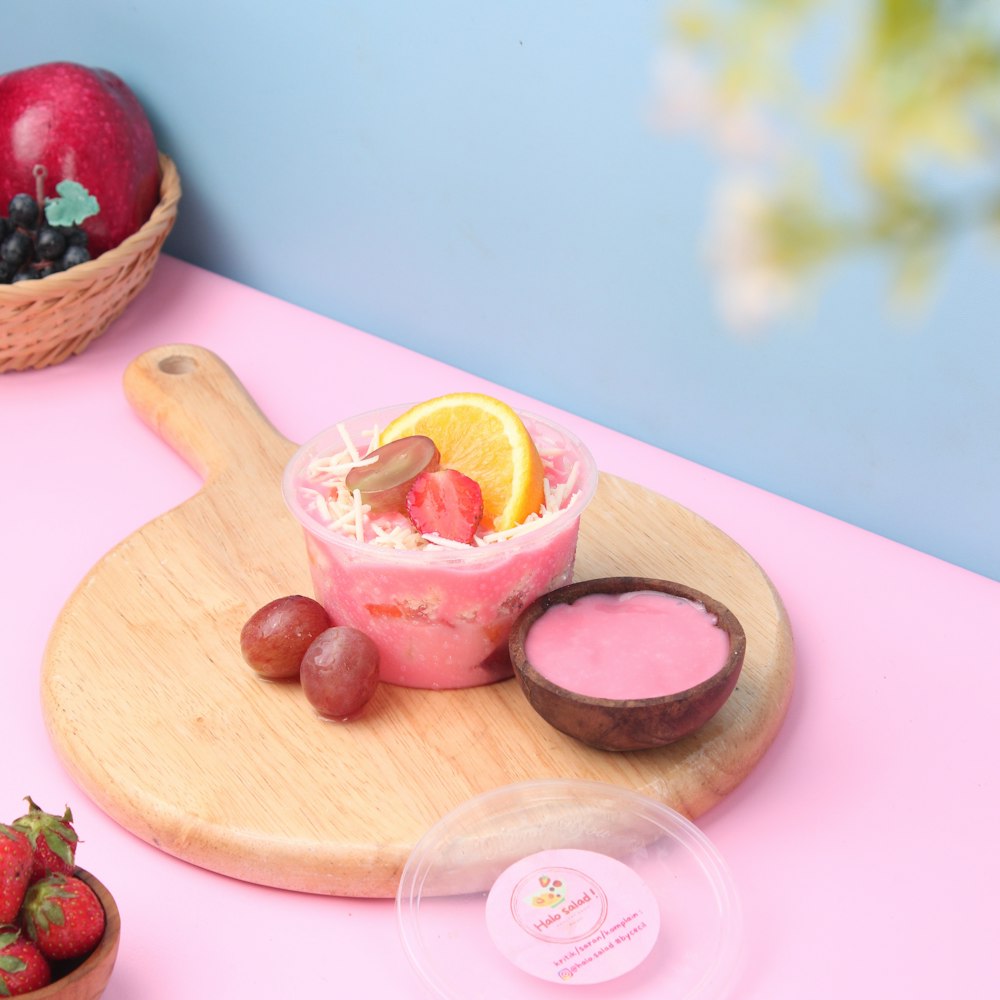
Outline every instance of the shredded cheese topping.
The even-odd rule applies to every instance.
[[[535,439],[544,470],[543,506],[520,524],[506,530],[477,533],[471,545],[430,534],[420,534],[403,514],[371,515],[370,507],[362,501],[360,490],[347,489],[345,479],[351,469],[370,465],[378,460],[369,457],[380,445],[380,429],[376,427],[371,430],[363,455],[342,423],[336,427],[345,446],[342,451],[313,459],[306,468],[305,479],[299,487],[303,507],[328,529],[350,536],[361,542],[392,549],[419,549],[430,548],[466,549],[497,544],[538,529],[573,506],[579,498],[579,463],[563,444],[546,436],[547,429],[543,427]]]

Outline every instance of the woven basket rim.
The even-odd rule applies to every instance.
[[[105,270],[115,270],[141,250],[143,245],[156,239],[164,226],[172,225],[181,195],[181,185],[178,171],[172,159],[161,151],[158,155],[161,170],[160,199],[145,224],[117,245],[97,257],[64,271],[41,278],[48,295],[57,295],[61,290],[87,283]],[[16,283],[0,285],[0,295],[7,305],[32,301],[39,298],[38,281],[21,281]]]

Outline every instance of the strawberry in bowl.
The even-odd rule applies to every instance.
[[[29,811],[9,824],[0,823],[0,997],[30,995],[42,1000],[61,997],[94,1000],[102,995],[113,970],[120,940],[120,915],[111,893],[97,878],[76,865],[77,836],[68,807],[61,816],[44,811],[28,797]]]

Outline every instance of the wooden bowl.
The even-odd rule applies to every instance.
[[[509,642],[511,661],[524,694],[536,712],[554,728],[593,747],[615,751],[637,750],[667,745],[695,732],[717,713],[732,692],[738,680],[746,650],[745,632],[734,614],[719,601],[685,585],[664,580],[634,577],[615,577],[577,582],[544,595],[525,608],[514,627]],[[686,690],[649,698],[622,700],[585,695],[555,684],[540,673],[527,659],[525,647],[529,631],[542,615],[556,604],[573,602],[591,593],[618,594],[641,590],[661,592],[699,603],[718,620],[716,624],[729,635],[729,653],[722,667],[708,679]]]
[[[108,889],[90,873],[80,869],[75,875],[92,888],[100,900],[106,916],[106,925],[104,935],[93,952],[75,966],[53,965],[53,976],[59,976],[46,987],[21,995],[32,1000],[97,1000],[104,992],[113,970],[119,947],[121,928],[120,916],[117,905]]]

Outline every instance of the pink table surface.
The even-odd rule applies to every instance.
[[[418,997],[425,995],[399,944],[393,902],[311,896],[240,883],[167,856],[110,821],[67,776],[46,738],[39,705],[39,670],[49,629],[76,584],[110,547],[200,488],[198,476],[132,413],[119,387],[126,363],[147,348],[176,341],[204,345],[227,361],[281,433],[300,441],[344,414],[454,390],[481,390],[559,418],[587,439],[601,467],[663,493],[717,524],[757,558],[783,597],[794,629],[798,662],[796,689],[785,727],[759,767],[730,797],[698,821],[731,866],[745,916],[744,954],[733,996],[745,1000],[863,997],[984,997],[997,985],[1000,795],[1000,659],[994,634],[1000,619],[1000,585],[336,322],[323,318],[167,257],[142,296],[116,325],[79,357],[44,371],[0,375],[0,523],[4,539],[0,567],[0,818],[14,819],[28,794],[53,811],[71,803],[82,835],[79,860],[112,888],[123,914],[123,944],[107,1000],[277,996]],[[664,399],[664,420],[683,421]]]

